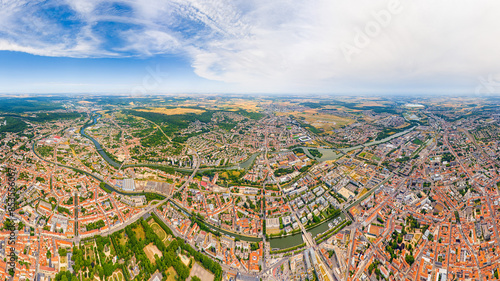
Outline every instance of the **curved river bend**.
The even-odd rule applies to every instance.
[[[316,148],[324,155],[318,160],[321,161],[336,160],[342,156],[343,154],[353,150],[386,142],[408,133],[414,129],[414,127],[378,141],[373,141],[362,145],[341,149],[338,151],[332,149],[320,148]],[[303,243],[302,233],[301,232],[288,236],[273,238],[269,239],[270,245],[272,249],[281,249],[294,247]],[[116,168],[120,168],[122,164],[116,162],[107,155],[98,141],[85,133],[85,129],[96,124],[101,115],[98,114],[92,118],[92,122],[83,126],[80,131],[80,134],[91,140],[94,144],[99,154],[111,165]],[[236,234],[210,224],[208,226],[227,235],[238,238],[245,241],[252,242],[261,241],[260,238],[241,235]],[[336,218],[333,218],[323,222],[307,231],[311,233],[313,237],[329,229],[328,224]],[[255,153],[248,159],[236,167],[247,169],[253,162],[259,153]],[[121,192],[113,188],[107,187],[112,190],[122,194],[133,194]],[[302,147],[305,151],[311,157],[307,147]],[[134,166],[132,165],[123,165],[123,167]],[[89,175],[96,177],[90,174]]]

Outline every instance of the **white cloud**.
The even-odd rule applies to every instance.
[[[165,54],[175,54],[188,56],[197,75],[207,79],[240,84],[243,89],[258,91],[309,91],[349,90],[377,85],[387,88],[398,83],[412,83],[423,88],[442,78],[444,84],[473,83],[477,76],[500,72],[499,36],[497,28],[500,24],[500,2],[492,0],[476,1],[467,0],[459,1],[444,0],[438,2],[427,0],[416,1],[376,0],[344,1],[322,0],[309,1],[265,0],[180,0],[118,1],[132,10],[128,13],[114,11],[109,1],[95,0],[61,0],[57,1],[3,1],[0,5],[0,50],[12,50],[47,56],[91,57],[150,56]],[[67,3],[76,14],[71,18],[79,22],[78,27],[69,27],[40,12]],[[357,47],[352,55],[347,56],[340,46],[356,46],[356,39],[371,26],[378,25],[379,29],[362,48]],[[132,26],[121,30],[108,30],[102,34],[95,29],[102,22],[117,22]],[[382,24],[377,23],[375,14],[390,10],[391,5],[400,5],[400,12],[390,14],[390,18]],[[98,10],[108,4],[105,12]],[[28,20],[20,20],[23,14]]]

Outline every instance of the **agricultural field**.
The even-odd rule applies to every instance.
[[[300,121],[308,124],[322,131],[327,134],[332,134],[333,130],[344,126],[349,125],[355,122],[353,119],[346,118],[330,114],[322,113],[315,109],[311,109],[300,112],[290,112],[276,113],[280,116],[287,115],[292,115]]]
[[[199,114],[200,114],[206,111],[205,110],[199,109],[190,108],[186,107],[171,108],[153,107],[155,108],[141,109],[137,109],[137,111],[146,112],[158,113],[166,115],[181,115],[190,113]]]
[[[251,112],[257,112],[261,111],[261,106],[266,103],[265,102],[261,102],[254,100],[231,100],[218,105],[219,108],[232,111],[236,111],[240,109]]]

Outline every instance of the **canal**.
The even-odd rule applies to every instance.
[[[407,130],[390,136],[378,141],[374,141],[361,145],[337,150],[329,148],[314,148],[322,153],[322,157],[316,160],[321,161],[327,161],[339,159],[343,154],[358,149],[369,146],[376,145],[389,141],[395,138],[399,137],[412,131],[414,127]],[[301,231],[292,235],[281,237],[271,238],[268,240],[272,249],[281,249],[290,248],[304,243]],[[101,115],[99,114],[93,117],[92,122],[82,127],[80,133],[92,141],[100,155],[111,165],[119,169],[121,165],[109,157],[102,148],[100,144],[93,138],[85,133],[85,129],[96,124]],[[226,230],[211,224],[204,221],[205,225],[213,230],[238,239],[242,241],[255,242],[261,242],[263,238],[237,234]],[[313,238],[331,228],[327,225],[333,221],[338,217],[334,217],[308,230],[306,230],[312,234]],[[245,161],[235,166],[226,168],[227,169],[249,169],[260,152],[253,154]],[[131,193],[123,193],[108,185],[106,187],[113,191],[121,194],[134,195]],[[314,159],[308,149],[313,149],[309,147],[301,147],[307,155]],[[187,216],[192,216],[174,202],[170,200],[176,207],[183,211]],[[341,220],[345,219],[344,213],[340,215]],[[94,175],[81,171],[97,179]],[[126,167],[130,165],[123,165]]]
[[[342,212],[339,216],[331,218],[320,224],[308,230],[307,231],[311,233],[313,238],[322,233],[330,229],[331,228],[327,225],[330,223],[333,223],[334,220],[338,218],[340,218],[340,221],[343,221],[345,218],[345,216]]]
[[[160,194],[148,192],[124,192],[115,188],[111,185],[107,184],[103,179],[93,174],[83,170],[69,166],[57,163],[47,160],[46,160],[42,157],[38,153],[35,149],[36,142],[33,142],[32,149],[35,155],[44,161],[51,164],[61,167],[73,170],[76,172],[84,174],[89,176],[95,179],[100,182],[104,182],[105,184],[105,188],[112,192],[115,192],[119,194],[132,196],[137,195],[144,195],[148,194],[152,195],[156,194],[160,196],[165,197],[165,196]]]
[[[302,236],[302,232],[298,232],[298,233],[291,235],[283,237],[270,238],[269,240],[271,249],[281,249],[290,248],[301,244],[304,243]]]
[[[217,226],[211,224],[206,221],[202,221],[204,225],[217,232],[219,232],[231,237],[236,238],[242,241],[254,242],[258,242],[262,241],[262,238],[258,237],[242,235],[228,231]],[[189,217],[193,216],[192,215],[174,201],[170,199],[169,202],[172,204],[179,210],[184,214]]]

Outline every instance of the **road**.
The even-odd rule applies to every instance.
[[[370,245],[370,249],[371,251],[368,257],[366,257],[360,265],[358,263],[357,269],[358,269],[354,276],[353,280],[357,280],[364,271],[364,269],[373,254],[378,251],[377,245],[384,241],[386,237],[392,234],[388,231],[393,228],[393,221],[394,213],[386,220],[389,224],[383,234],[384,238],[379,240],[374,245],[369,239],[368,242]],[[403,179],[398,185],[391,194],[387,196],[384,200],[379,206],[385,206],[388,200],[393,198],[399,191],[402,186],[406,183],[406,179]],[[354,229],[358,229],[362,226],[358,223],[356,223],[351,226],[353,230]],[[369,217],[375,212],[378,212],[378,208],[366,216]],[[351,254],[351,250],[349,253]]]
[[[292,210],[292,213],[296,220],[302,232],[302,235],[307,246],[313,248],[316,255],[321,257],[321,254],[317,254],[318,248],[314,240],[309,232],[308,233],[300,220],[296,210]],[[265,138],[265,161],[272,178],[274,179],[274,170],[271,168],[268,157],[268,137],[266,133]],[[329,280],[333,280],[333,274],[330,268],[324,264],[323,260],[319,258],[318,263],[322,264],[323,267],[327,273]],[[289,201],[282,188],[278,181],[276,181],[276,185],[277,185],[280,191],[283,196],[284,204],[288,204]],[[260,273],[259,276],[263,276]],[[265,242],[265,237],[264,240]]]
[[[458,227],[462,236],[465,241],[467,245],[470,250],[471,254],[474,256],[475,261],[477,265],[477,269],[479,274],[479,279],[482,280],[481,271],[479,270],[480,266],[479,260],[478,259],[477,254],[474,250],[472,246],[465,235],[462,228],[461,223]]]
[[[500,236],[498,228],[496,221],[496,214],[494,210],[491,206],[491,200],[489,194],[487,194],[488,189],[486,187],[482,187],[483,194],[486,198],[487,203],[490,215],[492,216],[494,230],[494,234],[496,239],[497,245],[497,247],[500,247]],[[477,142],[474,136],[472,136],[469,132],[464,130],[464,132],[473,143],[478,150],[482,153],[485,158],[489,160],[490,164],[499,164],[496,160],[491,158]],[[497,181],[497,177],[495,177],[495,178],[491,180],[487,186],[491,185],[491,189],[496,191],[497,195],[498,193],[498,188],[495,186]]]
[[[123,229],[129,225],[132,224],[141,217],[146,214],[149,213],[158,207],[165,203],[172,198],[175,192],[172,192],[172,194],[166,197],[166,198],[155,204],[152,204],[145,208],[140,212],[133,216],[125,222],[113,228],[109,228],[105,233],[99,231],[99,235],[105,236],[115,232]],[[193,172],[190,176],[184,183],[176,192],[180,192],[189,185],[190,181],[194,178],[199,169],[200,164],[198,153],[194,150],[192,150],[197,159],[195,168],[194,168]],[[75,241],[79,243],[79,240]],[[91,236],[93,235],[88,235]]]
[[[368,265],[367,263],[376,251],[383,255],[376,246],[382,241],[385,241],[385,237],[392,234],[388,232],[386,234],[384,231],[384,239],[380,239],[377,243],[373,244],[372,242],[368,240],[368,243],[372,246],[368,249],[372,250],[369,254],[360,265],[358,264],[356,273],[355,274],[353,280],[357,280],[361,277],[359,276],[364,272],[364,268]],[[402,177],[400,182],[391,194],[389,194],[379,206],[384,206],[390,198],[392,200],[402,187],[407,183],[408,177]],[[396,170],[387,178],[383,182],[379,183],[376,187],[372,189],[372,192],[379,188],[395,175],[400,170]],[[415,165],[417,166],[421,165],[423,161],[427,158],[429,151],[426,151]],[[347,210],[351,208],[369,196],[364,196],[358,200],[345,209]],[[352,229],[358,229],[362,226],[358,223],[355,223],[349,227]],[[391,229],[393,223],[392,220],[393,216],[391,215],[387,229]],[[375,211],[379,211],[377,209],[367,215],[369,218]],[[349,253],[349,257],[348,262],[351,258],[352,251],[350,249]],[[430,143],[428,143],[421,151],[422,151],[428,147]],[[348,276],[348,271],[346,269],[346,280]],[[421,256],[422,252],[418,255]],[[418,259],[415,260],[418,261]]]
[[[465,173],[468,175],[469,179],[471,179],[471,183],[474,183],[473,176],[465,167],[460,159],[458,155],[451,145],[449,144],[448,137],[448,130],[445,130],[443,134],[443,138],[444,142],[452,153],[459,164]],[[478,268],[480,268],[479,262],[477,256],[463,232],[463,230],[461,224],[459,224],[459,227],[461,234],[464,238],[471,251],[474,256]],[[490,209],[490,214],[492,214],[493,215],[490,204],[489,197],[486,193],[485,189],[481,186],[478,183],[477,185],[481,187],[481,191],[482,193],[486,198],[488,206]],[[496,223],[494,223],[494,224],[495,233],[497,241],[497,245],[499,242],[498,236],[498,232],[496,229]],[[481,270],[478,270],[479,275],[479,279],[482,280]]]
[[[150,212],[159,206],[171,199],[176,192],[172,192],[172,194],[167,197],[156,204],[150,205],[137,214],[131,217],[130,219],[123,223],[114,227],[110,227],[107,231],[100,231],[99,234],[105,236],[117,231],[124,229],[127,226],[133,223],[145,214]],[[177,191],[180,192],[189,185],[190,181],[194,178],[199,169],[200,164],[198,152],[192,148],[188,147],[188,153],[190,152],[194,155],[196,165],[195,166],[192,173],[189,177],[184,183]],[[66,239],[62,236],[54,235],[53,236],[63,240],[72,242],[79,243],[81,239],[95,235],[93,234],[86,236],[87,235],[81,236],[79,235],[75,237],[70,239]],[[46,160],[39,155],[34,151],[34,144],[33,146],[33,154],[42,161],[59,166],[64,168],[73,169],[74,168],[53,162]],[[97,206],[99,204],[96,202]]]
[[[490,196],[486,187],[481,185],[482,184],[476,183],[481,189],[482,194],[485,198],[487,203],[490,215],[492,216],[494,232],[495,237],[497,246],[500,247],[500,237],[498,228],[496,222],[496,217],[495,212],[491,206],[491,201]],[[447,145],[457,161],[468,176],[472,183],[474,183],[473,176],[465,167],[462,162],[455,150],[451,146],[448,141],[447,135],[445,135],[443,139],[445,140],[446,145]],[[487,157],[486,152],[485,154],[475,140],[475,138],[467,132],[465,133],[468,137],[468,138],[473,140],[473,143],[478,150],[482,151],[483,156]],[[495,185],[496,183],[496,177],[490,181],[488,185]],[[445,134],[449,133],[446,129]],[[493,189],[498,189],[494,186],[493,186]]]

